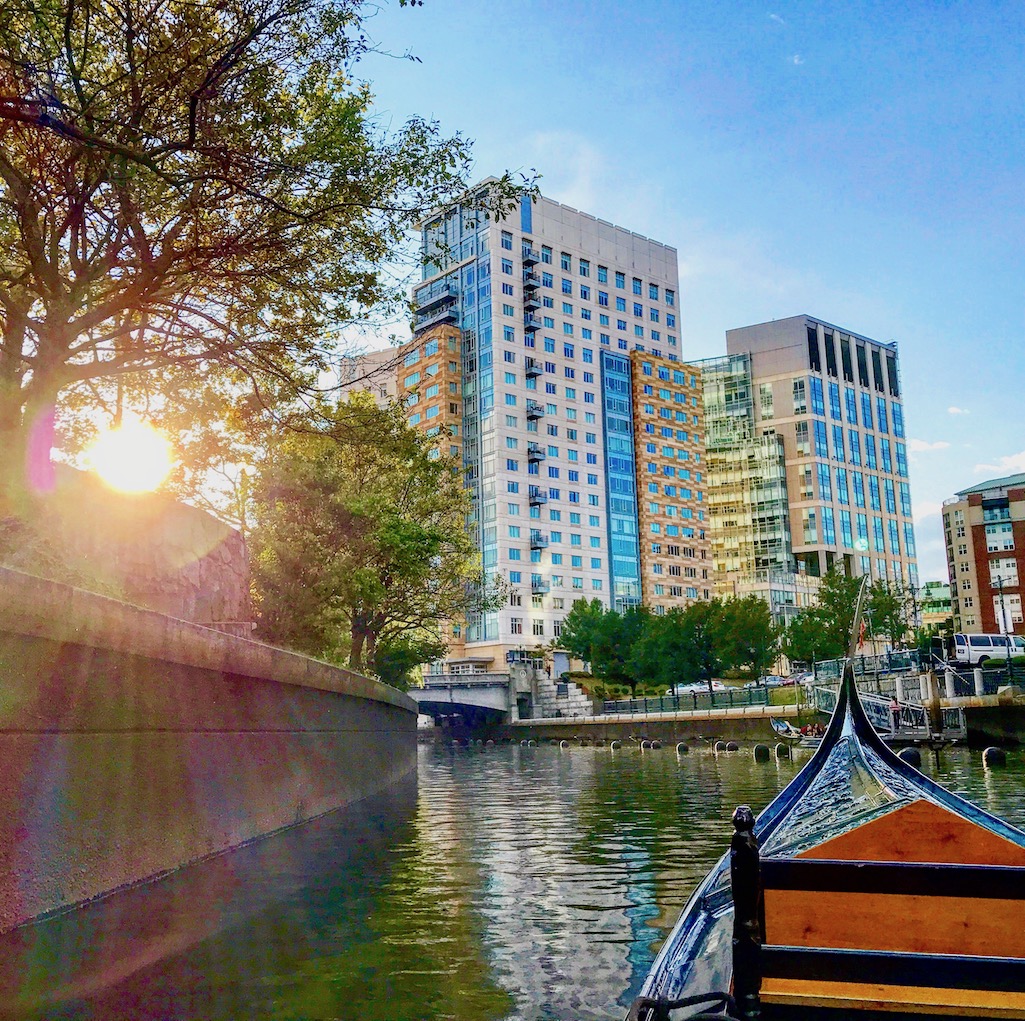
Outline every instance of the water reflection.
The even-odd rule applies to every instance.
[[[759,810],[794,775],[802,762],[754,763],[749,752],[716,756],[705,750],[678,757],[675,752],[514,746],[481,750],[422,747],[418,792],[406,790],[355,815],[329,817],[132,893],[0,940],[0,1003],[21,996],[22,1008],[6,1017],[176,1019],[276,1018],[454,1019],[458,1021],[590,1021],[621,1017],[688,896],[728,843],[732,807],[745,801]],[[1006,771],[986,771],[978,754],[944,752],[940,770],[927,758],[924,768],[949,786],[1020,826],[1025,820],[1020,794],[1023,770],[1018,756]]]

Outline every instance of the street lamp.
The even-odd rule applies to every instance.
[[[997,575],[996,580],[999,594],[1000,608],[1000,633],[1004,634],[1007,641],[1006,648],[1006,662],[1007,680],[1010,685],[1011,679],[1011,639],[1010,635],[1012,630],[1006,612],[1003,590],[1003,580],[1002,575]]]

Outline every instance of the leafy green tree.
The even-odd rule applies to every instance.
[[[580,599],[575,601],[565,619],[559,643],[562,648],[579,658],[590,662],[592,673],[608,683],[628,685],[633,690],[639,680],[630,669],[632,649],[643,633],[650,616],[646,610],[636,607],[627,608],[624,613],[606,609],[599,599],[588,600]]]
[[[593,666],[597,649],[602,639],[606,616],[608,612],[599,599],[595,598],[589,601],[585,599],[576,599],[563,621],[561,633],[558,643],[560,647],[573,656]]]
[[[443,657],[447,649],[446,643],[438,636],[425,633],[421,635],[392,637],[387,635],[378,642],[374,657],[374,671],[380,679],[386,683],[402,690],[407,690],[415,670],[421,665]]]
[[[379,409],[368,395],[358,394],[329,413],[330,428],[288,432],[274,443],[256,479],[251,547],[261,637],[314,656],[405,678],[413,659],[437,656],[442,626],[480,608],[482,599],[477,555],[464,527],[468,503],[456,466],[407,426],[398,408]]]
[[[778,630],[772,619],[769,607],[765,600],[754,595],[730,599],[721,602],[714,637],[718,657],[725,669],[745,669],[754,677],[759,677],[778,655]]]
[[[643,633],[632,649],[629,664],[630,673],[637,679],[656,686],[661,690],[668,690],[676,685],[701,680],[709,683],[720,666],[715,650],[714,629],[707,614],[698,609],[709,604],[693,604],[685,609],[674,609],[664,615],[649,615]]]
[[[23,482],[26,457],[47,461],[55,409],[73,390],[86,406],[110,383],[180,368],[198,377],[221,371],[262,402],[276,386],[294,394],[315,390],[319,372],[333,362],[340,328],[366,319],[371,309],[402,308],[404,291],[383,268],[405,244],[410,227],[465,188],[469,151],[461,137],[443,138],[436,124],[415,118],[388,136],[373,121],[370,89],[353,75],[367,48],[362,0],[52,0],[8,0],[0,20],[0,434],[0,478],[9,500]],[[479,198],[482,208],[508,199],[507,178]]]
[[[832,654],[835,649],[824,636],[825,632],[825,622],[822,612],[816,607],[803,609],[790,623],[781,636],[782,649],[792,662],[811,663],[817,660],[835,658]]]
[[[621,614],[612,610],[606,614],[601,635],[595,649],[596,658],[592,665],[593,670],[608,682],[627,685],[633,690],[642,677],[635,674],[630,666],[633,648],[643,635],[651,616],[646,609],[639,607],[629,607]]]
[[[784,649],[789,658],[804,662],[840,658],[846,656],[849,648],[858,595],[862,582],[860,578],[847,576],[841,567],[835,565],[822,579],[818,595],[818,605],[805,609],[791,622],[783,641]]]
[[[898,583],[892,584],[884,580],[876,580],[868,589],[865,616],[869,633],[876,638],[887,639],[893,647],[902,643],[908,631],[908,609],[909,597],[905,588]]]
[[[689,605],[683,612],[683,618],[691,648],[691,655],[685,666],[686,671],[698,679],[707,683],[711,693],[712,681],[722,666],[719,653],[718,637],[721,633],[722,608],[720,602],[714,600],[706,602],[696,602]]]

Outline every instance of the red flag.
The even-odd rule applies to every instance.
[[[863,618],[860,622],[859,630],[858,649],[862,648],[864,645],[864,641],[866,628],[866,624]]]

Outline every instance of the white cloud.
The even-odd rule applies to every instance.
[[[916,503],[914,511],[914,523],[918,525],[927,518],[939,515],[942,510],[942,503],[938,501],[921,501]]]
[[[794,54],[792,58],[792,63],[797,66],[803,65],[805,61],[803,57],[799,54]]]
[[[947,410],[948,414],[955,415],[966,415],[970,413],[967,409],[963,409],[956,406],[950,406]]]
[[[1025,450],[1011,455],[1002,457],[997,464],[976,464],[974,469],[975,473],[992,473],[999,476],[1015,474],[1025,472]]]
[[[769,19],[774,21],[780,25],[785,26],[787,24],[783,18],[778,15],[774,13],[769,13],[768,16]]]
[[[908,442],[908,450],[912,453],[920,453],[930,451],[941,450],[950,447],[950,443],[946,441],[936,441],[932,443],[919,439],[911,438]]]

